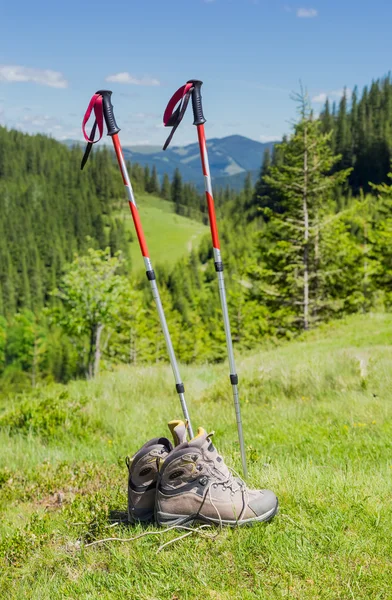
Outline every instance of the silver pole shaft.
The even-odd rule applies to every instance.
[[[167,324],[157,284],[155,279],[151,279],[150,282],[152,292],[156,305],[168,352],[171,365],[176,383],[176,386],[180,401],[184,417],[188,424],[188,428],[190,439],[194,437],[189,414],[185,398],[184,388],[180,374],[178,365],[175,354]],[[152,266],[149,258],[144,258],[146,268],[146,272],[152,271]]]
[[[232,387],[240,449],[243,472],[245,479],[248,475],[246,459],[246,455],[238,390],[238,375],[237,375],[233,348],[227,302],[222,263],[220,249],[213,247],[214,258],[218,280],[219,292],[223,317],[230,371],[230,379]],[[204,175],[205,183],[205,189],[207,197],[210,196],[213,204],[213,196],[208,156],[206,144],[205,142],[200,144],[200,148],[203,153],[203,162],[205,169]]]
[[[154,271],[149,257],[143,256],[147,276],[150,282],[152,293],[157,309],[159,318],[166,344],[172,369],[176,383],[176,388],[180,401],[184,417],[187,422],[188,432],[191,440],[194,436],[193,431],[185,398],[184,387],[180,374],[179,369],[167,323],[156,280]],[[121,169],[123,176],[128,199],[136,209],[137,207],[132,186],[124,158],[121,151],[117,156],[119,160]]]
[[[244,476],[246,479],[248,475],[247,469],[245,445],[244,440],[238,389],[238,378],[235,361],[232,340],[230,324],[226,294],[223,271],[217,271],[219,292],[220,296],[226,340],[227,349],[230,369],[230,378],[232,385],[232,389],[237,425],[242,465]],[[216,263],[222,264],[220,250],[214,248],[214,258]]]

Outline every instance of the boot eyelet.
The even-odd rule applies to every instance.
[[[224,490],[225,492],[227,488],[224,484],[222,487],[223,492]]]

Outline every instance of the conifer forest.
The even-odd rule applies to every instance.
[[[240,193],[229,188],[214,190],[222,243],[234,346],[244,352],[265,342],[291,338],[326,321],[354,313],[391,310],[392,299],[392,79],[387,75],[361,90],[345,93],[338,104],[326,103],[319,115],[314,112],[304,90],[295,98],[299,113],[290,133],[270,152],[266,151],[255,186],[249,175]],[[111,150],[106,147],[94,151],[86,169],[80,171],[81,146],[70,147],[42,135],[29,135],[0,126],[0,388],[3,392],[26,389],[41,382],[66,382],[73,378],[92,377],[100,370],[111,369],[119,363],[134,364],[166,361],[166,351],[142,264],[131,260],[130,247],[138,241],[129,223],[122,181]],[[201,241],[179,260],[161,262],[155,256],[156,273],[177,356],[184,363],[220,362],[226,357],[210,238],[207,230]],[[136,196],[158,198],[161,205],[192,221],[208,224],[204,195],[195,185],[183,181],[180,171],[159,180],[156,170],[131,163],[129,169]]]

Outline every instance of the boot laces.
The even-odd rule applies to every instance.
[[[235,515],[236,519],[240,520],[246,508],[249,499],[247,486],[238,473],[232,468],[223,463],[227,470],[227,472],[221,471],[215,461],[213,462],[212,475],[214,476],[214,480],[210,481],[205,494],[205,499],[208,495],[209,500],[217,515],[219,520],[219,529],[222,529],[223,525],[221,514],[212,497],[212,489],[221,486],[223,490],[229,489],[232,495],[239,491],[242,493],[242,503],[243,505],[239,515]],[[215,434],[212,432],[206,436],[209,439]],[[217,481],[217,473],[220,480]]]
[[[245,482],[241,479],[240,475],[231,467],[223,463],[226,468],[228,472],[223,472],[216,463],[214,460],[213,472],[219,474],[220,481],[212,481],[210,485],[215,486],[221,485],[224,488],[228,488],[234,493],[238,491],[246,491],[246,486]],[[215,432],[210,432],[207,436],[208,439],[212,438]],[[223,476],[226,479],[222,479]]]

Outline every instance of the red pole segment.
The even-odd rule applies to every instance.
[[[88,118],[93,108],[96,115],[96,123],[100,124],[101,116],[100,111],[102,111],[107,126],[108,134],[112,139],[115,152],[125,188],[143,259],[145,264],[146,274],[150,284],[167,348],[171,365],[176,383],[176,390],[179,396],[184,417],[187,425],[190,438],[193,438],[193,432],[185,399],[185,392],[166,320],[159,292],[156,281],[156,277],[150,259],[147,245],[144,234],[132,187],[118,134],[120,130],[116,123],[111,102],[111,96],[112,92],[107,90],[99,90],[94,96],[89,106],[83,122],[83,131]],[[85,135],[88,143],[82,162],[81,169],[85,165],[92,147],[93,135],[91,139]],[[94,124],[93,131],[95,132],[96,124]],[[99,126],[100,135],[103,134]]]
[[[205,180],[205,189],[211,234],[212,237],[213,247],[218,250],[220,249],[219,237],[218,233],[214,201],[212,191],[211,181],[207,151],[204,124],[197,126],[197,130],[199,143],[200,153],[202,165],[202,169]]]
[[[113,134],[112,139],[114,148],[124,184],[125,185],[130,208],[136,231],[141,251],[143,258],[149,258],[149,253],[138,211],[135,200],[130,180],[128,174],[118,134]]]
[[[205,190],[213,248],[215,268],[217,275],[228,355],[230,370],[230,380],[232,387],[235,410],[243,471],[245,478],[247,477],[247,470],[245,446],[243,434],[238,388],[238,377],[235,362],[226,294],[223,271],[224,267],[221,257],[220,247],[212,188],[204,126],[205,120],[203,112],[201,92],[202,80],[189,80],[186,84],[177,90],[169,102],[165,111],[163,120],[165,126],[173,128],[162,149],[167,148],[185,113],[190,97],[192,97],[192,103],[194,118],[194,124],[197,128],[201,161],[205,185]],[[179,103],[178,109],[174,107]]]

